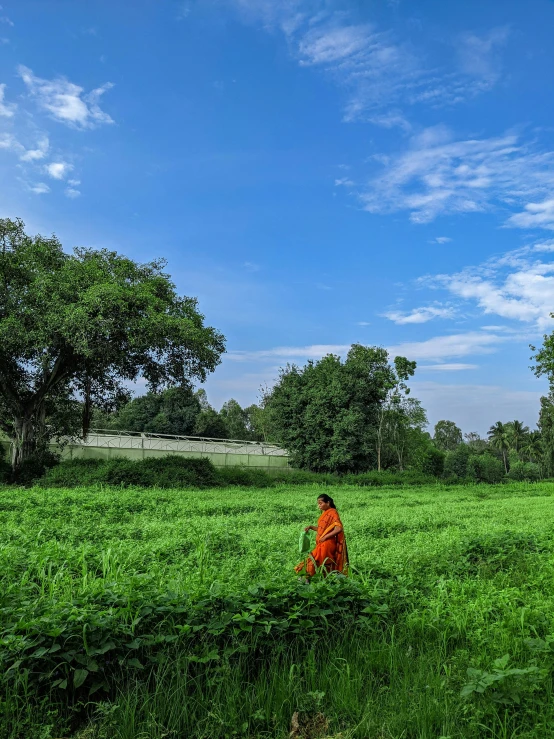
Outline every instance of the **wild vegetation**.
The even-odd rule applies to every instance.
[[[337,499],[348,537],[352,574],[347,580],[318,579],[308,585],[293,578],[299,528],[315,521],[318,486],[203,490],[120,488],[106,487],[6,489],[0,490],[0,633],[1,691],[0,736],[12,739],[71,736],[90,739],[288,737],[294,715],[293,736],[414,738],[543,737],[552,734],[553,614],[554,488],[551,483],[514,483],[502,486],[422,486],[418,488],[323,488]]]

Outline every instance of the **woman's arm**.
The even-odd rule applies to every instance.
[[[310,530],[315,531],[317,531],[317,526],[308,526],[303,530],[306,532]]]
[[[321,543],[330,539],[337,535],[343,531],[343,527],[341,525],[337,524],[332,531],[331,531],[324,536],[320,537],[319,543]]]

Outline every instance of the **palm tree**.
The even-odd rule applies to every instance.
[[[529,461],[539,463],[542,461],[542,457],[544,452],[541,435],[540,431],[534,430],[527,435],[521,448],[521,452]]]
[[[529,427],[523,425],[523,423],[517,420],[505,425],[510,428],[507,430],[508,440],[511,446],[517,453],[523,445],[527,436],[529,435]]]
[[[508,472],[506,452],[509,448],[508,437],[508,431],[507,426],[500,421],[490,427],[488,434],[490,445],[502,452],[505,470],[506,474]]]

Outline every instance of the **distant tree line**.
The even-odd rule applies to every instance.
[[[203,388],[196,390],[189,386],[181,386],[166,389],[160,392],[152,392],[133,398],[116,410],[107,413],[100,410],[93,411],[93,427],[97,429],[116,430],[160,434],[261,441],[270,441],[269,429],[266,427],[263,408],[254,404],[244,408],[234,398],[224,403],[220,411],[215,410],[209,403],[206,392]]]

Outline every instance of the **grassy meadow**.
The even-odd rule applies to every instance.
[[[554,483],[379,488],[298,486],[188,490],[103,487],[0,489],[0,739],[172,739],[265,738],[270,739],[331,737],[370,739],[540,738],[554,735],[554,704],[551,699],[554,662]],[[303,584],[294,575],[300,529],[317,521],[316,498],[322,491],[334,496],[345,527],[353,571],[348,579],[330,577]]]

